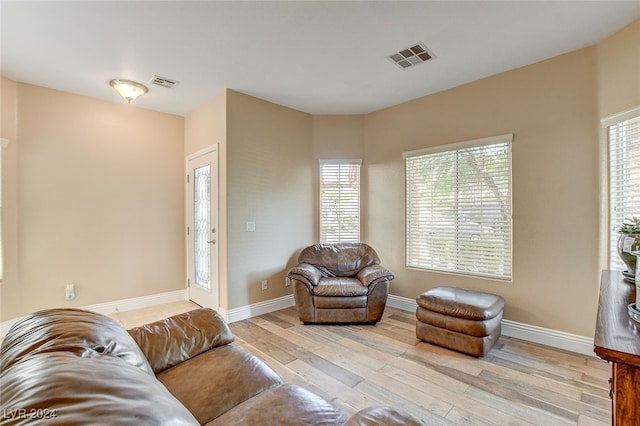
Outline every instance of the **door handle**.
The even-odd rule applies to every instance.
[[[215,239],[213,239],[207,242],[210,244],[215,244],[216,240]]]

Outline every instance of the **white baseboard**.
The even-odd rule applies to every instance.
[[[229,310],[222,308],[220,308],[219,312],[227,322],[231,323],[239,321],[290,307],[295,305],[293,295],[290,295],[266,301],[231,309]]]
[[[102,303],[80,307],[80,309],[88,310],[107,315],[118,312],[122,312],[156,306],[157,305],[175,302],[179,301],[188,300],[187,290],[185,289],[139,297],[110,302]]]
[[[508,320],[502,320],[502,334],[506,336],[520,339],[560,349],[595,357],[593,338],[573,334]]]
[[[516,338],[539,344],[590,356],[595,356],[593,349],[593,339],[588,337],[568,333],[503,319],[501,332],[505,336]],[[415,312],[417,305],[416,300],[393,295],[389,295],[387,305],[394,308],[410,312]]]
[[[594,356],[592,338],[503,319],[501,331],[503,335],[586,355]],[[145,308],[188,299],[186,289],[116,301],[84,306],[79,308],[101,313],[105,315],[132,310]],[[287,308],[295,305],[293,294],[279,298],[231,309],[220,308],[219,312],[227,322],[231,323]],[[389,295],[387,305],[394,308],[410,312],[415,312],[417,305],[416,300],[393,295]],[[18,318],[0,323],[0,338],[4,337],[11,326],[22,318]]]
[[[83,309],[107,315],[118,312],[122,312],[150,307],[162,304],[185,300],[187,300],[187,294],[186,290],[178,290],[176,291],[168,292],[115,301],[77,307],[79,309]],[[13,324],[21,319],[21,317],[10,320],[0,323],[0,338],[3,338]]]
[[[417,308],[417,302],[413,299],[398,296],[394,295],[389,295],[387,299],[387,305],[394,308],[409,312],[415,312]]]

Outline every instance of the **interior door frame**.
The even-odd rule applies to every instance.
[[[193,279],[193,260],[190,254],[190,229],[191,225],[190,204],[190,187],[189,176],[191,173],[190,166],[190,162],[208,154],[214,154],[215,172],[211,176],[211,190],[212,196],[210,200],[210,207],[211,221],[210,226],[216,229],[216,234],[215,255],[211,259],[211,291],[216,293],[216,306],[206,306],[218,311],[220,306],[219,261],[219,206],[219,155],[218,144],[214,144],[188,155],[185,160],[185,236],[185,252],[186,274],[185,281],[187,288],[187,296],[191,301],[191,282]]]

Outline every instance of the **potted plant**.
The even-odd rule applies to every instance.
[[[635,279],[636,269],[636,256],[630,253],[640,250],[640,217],[633,217],[624,219],[622,225],[618,231],[620,234],[617,247],[618,253],[620,257],[627,267],[627,271],[623,271],[623,274],[628,278]]]

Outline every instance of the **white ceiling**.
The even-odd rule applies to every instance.
[[[409,2],[387,1],[255,1],[147,1],[127,2],[91,1],[0,1],[2,75],[14,80],[116,102],[124,102],[108,83],[113,78],[131,79],[149,85],[150,92],[135,102],[137,107],[184,115],[228,88],[306,112],[317,114],[357,114],[370,112],[597,43],[640,17],[640,1],[497,1],[419,1]],[[424,42],[436,58],[403,71],[386,57],[419,41]],[[173,90],[147,84],[155,74],[181,81]]]

